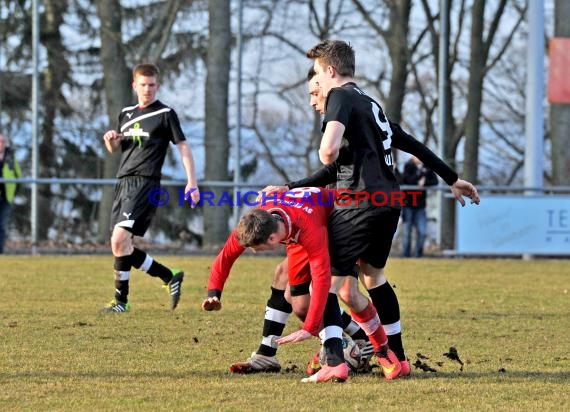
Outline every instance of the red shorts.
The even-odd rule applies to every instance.
[[[288,281],[290,286],[300,285],[304,283],[310,283],[311,277],[308,255],[304,248],[297,244],[288,244],[286,249],[288,262]]]

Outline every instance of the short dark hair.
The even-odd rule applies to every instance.
[[[253,209],[242,216],[236,228],[236,234],[238,242],[244,247],[254,247],[266,243],[270,235],[278,231],[278,225],[276,219],[271,214],[264,210],[260,209]]]
[[[147,76],[148,77],[156,77],[158,81],[158,79],[160,75],[160,71],[157,66],[151,63],[143,63],[136,65],[133,70],[133,79],[137,77],[137,75]]]
[[[316,74],[316,73],[313,66],[311,66],[308,72],[307,77],[307,81],[310,81]]]
[[[322,65],[334,67],[339,75],[354,77],[355,69],[355,54],[351,45],[345,41],[337,40],[324,40],[319,43],[307,51],[306,56],[313,60],[319,60]]]

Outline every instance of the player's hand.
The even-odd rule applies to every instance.
[[[200,193],[198,188],[189,184],[185,187],[185,200],[188,201],[191,207],[194,208],[197,206],[200,200]]]
[[[267,186],[259,192],[255,202],[259,202],[263,200],[262,195],[264,193],[265,198],[276,192],[285,192],[289,190],[290,189],[286,186],[279,186],[271,185]]]
[[[278,339],[276,341],[279,345],[289,343],[297,343],[311,338],[312,336],[309,332],[303,329],[302,329],[288,335]]]
[[[470,198],[472,203],[479,205],[480,199],[477,190],[474,185],[467,181],[459,179],[451,186],[451,191],[457,201],[459,201],[462,206],[465,206],[465,202],[463,196]]]
[[[221,309],[222,308],[222,304],[218,297],[207,297],[202,303],[202,309],[206,311],[217,311]]]
[[[117,132],[116,130],[109,130],[103,135],[103,139],[107,142],[110,142],[116,140],[121,140],[122,138],[122,134]]]

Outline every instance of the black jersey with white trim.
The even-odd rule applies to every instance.
[[[121,143],[122,156],[117,174],[118,178],[129,176],[143,176],[157,178],[161,178],[161,171],[170,142],[176,144],[186,140],[180,125],[178,117],[175,110],[157,100],[148,106],[142,109],[137,105],[123,108],[119,116],[119,124],[118,129],[123,136]]]
[[[391,147],[392,135],[390,125],[378,103],[359,89],[355,83],[349,82],[340,87],[331,89],[327,97],[323,129],[328,121],[337,121],[343,124],[345,128],[339,155],[336,161],[337,173],[337,189],[347,188],[354,192],[367,192],[371,194],[378,192],[390,193],[399,190],[399,186],[393,171],[393,164]]]
[[[452,185],[458,178],[458,174],[423,144],[407,133],[397,124],[389,121],[378,103],[359,89],[355,83],[349,82],[340,87],[331,89],[326,100],[326,112],[323,122],[323,132],[328,121],[337,121],[343,124],[345,128],[339,155],[334,164],[336,171],[336,189],[347,188],[351,190],[351,197],[355,197],[355,192],[362,191],[370,193],[384,192],[387,196],[392,192],[401,190],[393,170],[392,147],[413,154],[443,179],[447,184]],[[369,207],[369,202],[353,202],[347,207]],[[314,184],[310,179],[304,183],[308,185]]]

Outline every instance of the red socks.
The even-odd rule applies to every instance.
[[[388,338],[380,321],[379,316],[375,308],[369,300],[368,306],[362,311],[358,313],[351,311],[352,318],[365,332],[369,337],[369,339],[373,346],[375,353],[380,352],[382,346],[386,345],[388,342]]]

